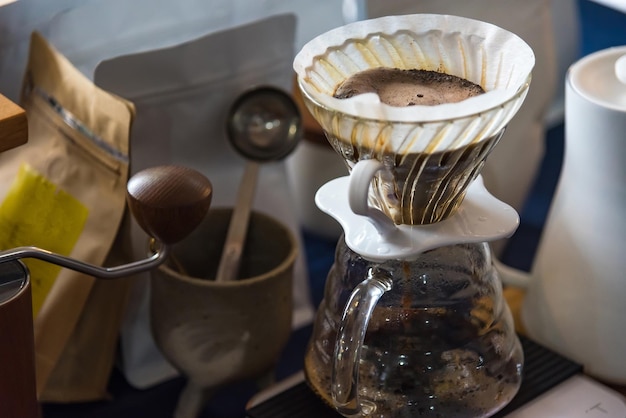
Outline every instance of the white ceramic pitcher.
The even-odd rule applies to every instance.
[[[565,137],[565,155],[562,171],[531,272],[527,285],[527,292],[521,312],[523,324],[531,338],[584,365],[586,372],[609,382],[626,384],[626,113],[626,46],[607,49],[584,57],[570,67],[566,81]]]

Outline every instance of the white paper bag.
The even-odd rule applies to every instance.
[[[137,115],[131,138],[131,171],[135,172],[149,166],[174,163],[194,168],[206,175],[214,185],[213,207],[234,205],[245,162],[230,145],[225,134],[225,118],[230,106],[237,96],[253,86],[269,84],[290,90],[292,77],[291,66],[294,52],[293,41],[295,22],[293,15],[286,14],[208,35],[192,41],[168,48],[124,56],[102,62],[96,69],[95,80],[98,85],[131,101],[136,105]],[[173,370],[159,359],[149,331],[149,282],[146,274],[139,282],[127,322],[122,330],[122,345],[126,374],[132,384],[142,387],[172,375]],[[254,207],[283,221],[298,233],[299,228],[295,217],[283,162],[264,164],[261,169]],[[302,253],[296,265],[294,327],[311,322],[313,311],[309,296],[304,258]],[[133,244],[135,255],[139,257],[146,253],[146,235],[138,229],[133,232]]]

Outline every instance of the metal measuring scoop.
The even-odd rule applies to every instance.
[[[108,268],[90,264],[32,246],[20,247],[0,252],[0,263],[26,258],[35,258],[92,276],[104,279],[118,278],[152,269],[164,262],[169,254],[169,246],[184,238],[196,228],[206,215],[212,199],[212,186],[209,180],[200,173],[192,169],[179,166],[159,166],[140,171],[130,179],[127,186],[127,202],[131,213],[142,229],[157,241],[159,247],[151,257],[123,265]]]
[[[231,107],[228,115],[226,128],[229,141],[240,154],[248,159],[239,189],[217,273],[216,281],[234,280],[237,276],[247,232],[250,213],[255,191],[260,163],[271,161],[281,160],[293,151],[302,136],[301,116],[298,107],[290,95],[276,87],[264,86],[247,91],[237,98]]]

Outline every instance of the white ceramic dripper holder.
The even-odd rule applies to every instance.
[[[371,261],[382,261],[390,259],[411,260],[426,251],[447,245],[493,241],[502,238],[510,237],[519,225],[519,216],[512,207],[491,195],[485,187],[480,176],[468,187],[466,196],[455,214],[442,221],[425,225],[396,225],[378,209],[371,207],[367,202],[368,186],[376,172],[385,169],[382,163],[374,159],[359,161],[354,167],[350,176],[341,177],[328,182],[317,191],[315,201],[320,210],[333,217],[343,228],[345,241],[349,248]]]

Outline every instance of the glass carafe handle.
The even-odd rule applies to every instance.
[[[372,411],[362,410],[369,407],[360,403],[358,397],[359,365],[360,354],[368,324],[372,313],[378,301],[386,291],[390,290],[392,286],[392,280],[385,272],[375,269],[369,269],[367,278],[354,289],[344,309],[336,341],[332,374],[332,385],[331,389],[334,405],[338,412],[347,417],[367,415]]]

